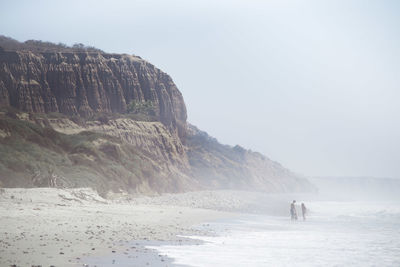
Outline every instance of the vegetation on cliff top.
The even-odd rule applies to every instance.
[[[2,49],[8,51],[19,51],[26,50],[36,52],[104,52],[99,49],[92,46],[87,46],[81,43],[77,43],[71,46],[69,46],[63,43],[55,43],[38,40],[28,40],[24,42],[20,42],[12,38],[0,35],[0,50]]]

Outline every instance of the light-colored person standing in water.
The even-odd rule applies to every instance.
[[[304,203],[303,204],[302,202],[301,207],[302,212],[303,220],[306,220],[306,217],[307,209]]]
[[[295,205],[296,201],[294,199],[293,202],[291,204],[290,208],[291,220],[297,220],[298,216],[297,218],[297,213]]]

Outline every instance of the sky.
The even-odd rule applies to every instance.
[[[400,178],[400,2],[395,0],[338,0],[334,1],[314,0],[293,1],[283,0],[205,0],[201,1],[181,0],[130,0],[63,1],[47,0],[26,1],[14,0],[0,0],[0,33],[21,41],[33,39],[71,44],[80,43],[95,46],[105,51],[139,55],[169,74],[183,94],[188,109],[188,121],[218,139],[221,143],[241,146],[264,154],[300,175],[309,176],[367,176]]]

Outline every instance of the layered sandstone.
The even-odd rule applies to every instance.
[[[185,135],[186,109],[182,95],[168,75],[147,62],[136,56],[111,54],[96,52],[42,52],[20,51],[0,51],[0,104],[9,105],[23,111],[31,113],[44,113],[57,112],[72,116],[82,116],[87,118],[96,113],[102,112],[107,113],[126,113],[128,104],[134,101],[151,101],[154,105],[156,118],[171,130],[177,132],[181,138]]]

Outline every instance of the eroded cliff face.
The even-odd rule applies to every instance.
[[[172,132],[176,132],[182,139],[185,135],[186,116],[186,108],[181,94],[169,76],[149,63],[136,56],[111,54],[96,52],[38,52],[34,53],[29,51],[0,51],[0,105],[8,105],[23,111],[33,113],[42,113],[59,112],[67,115],[89,117],[95,113],[103,112],[126,113],[128,104],[134,101],[150,101],[155,104],[155,114],[158,120],[164,124]]]
[[[47,120],[52,129],[65,134],[77,134],[85,131],[99,133],[114,137],[136,148],[150,159],[159,167],[155,170],[171,181],[171,185],[175,179],[181,185],[187,184],[195,187],[192,189],[199,188],[197,182],[190,177],[191,169],[185,148],[179,137],[173,135],[161,122],[153,122],[135,121],[131,119],[122,118],[111,120],[106,123],[98,121],[89,121],[82,125],[78,125],[65,117],[64,119],[49,119]],[[36,120],[35,122],[45,126],[46,124]],[[183,186],[178,191],[184,188],[187,190],[191,187]]]
[[[102,123],[98,121],[90,121],[83,125],[78,125],[66,117],[58,118],[51,118],[23,113],[18,113],[12,117],[0,112],[0,187],[39,187],[43,186],[70,187],[92,187],[104,194],[111,190],[115,192],[127,192],[141,194],[151,194],[169,192],[182,192],[202,189],[201,185],[190,176],[190,168],[186,154],[179,137],[170,133],[166,126],[159,122],[134,121],[130,119],[121,119],[111,120],[107,123]]]

